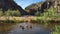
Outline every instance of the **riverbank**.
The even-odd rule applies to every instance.
[[[0,17],[0,23],[3,23],[1,22],[6,23],[12,23],[10,22],[15,23],[21,23],[26,21],[30,22],[29,21],[32,23],[51,23],[49,22],[54,23],[59,23],[60,22],[60,18],[55,18],[51,17],[53,18],[47,17],[40,17],[34,16],[30,16],[18,17],[10,17],[12,16],[7,17],[3,16],[5,17]]]
[[[52,29],[56,31],[51,32],[53,33],[51,34],[59,33],[60,31],[59,32],[60,28],[60,27],[56,26],[55,27],[56,23],[60,25],[60,18],[52,17],[41,17],[37,16],[39,17],[35,16],[29,16],[17,17],[13,17],[15,16],[11,17],[11,16],[7,17],[3,16],[4,17],[0,17],[0,23],[8,23],[6,24],[12,23],[10,24],[15,23],[25,23],[23,22],[27,21],[31,23],[35,23],[38,24],[36,23],[40,24],[44,24],[44,27],[54,28]],[[53,27],[48,27],[51,25]]]

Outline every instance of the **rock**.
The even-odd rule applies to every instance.
[[[0,9],[2,9],[3,13],[8,10],[10,9],[11,10],[19,10],[21,13],[21,15],[27,15],[27,12],[24,10],[18,5],[17,6],[17,2],[16,4],[14,0],[0,0]]]

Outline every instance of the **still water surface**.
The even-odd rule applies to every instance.
[[[43,25],[39,24],[33,24],[32,22],[31,26],[32,24],[31,29],[28,24],[20,23],[17,24],[0,24],[0,34],[50,34],[51,33],[51,29],[46,29]],[[24,27],[24,29],[21,28],[20,25],[24,26]],[[27,27],[24,25],[28,25],[28,27]]]

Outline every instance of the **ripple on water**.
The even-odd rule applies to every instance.
[[[32,26],[32,28],[25,28],[23,29],[19,26],[22,25],[24,26],[29,24],[19,23],[21,24],[16,24],[15,27],[14,25],[10,31],[3,33],[6,34],[50,34],[50,30],[46,30],[42,27],[44,26],[40,26],[39,24],[34,25],[36,24],[31,24]],[[1,34],[1,33],[0,32],[0,34]]]

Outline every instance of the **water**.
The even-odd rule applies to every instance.
[[[5,24],[6,25],[2,24],[2,25],[0,25],[0,34],[50,34],[51,33],[51,30],[50,29],[45,29],[43,25],[40,25],[40,24],[31,24],[32,25],[31,28],[29,26],[28,24],[25,24],[25,23],[18,23],[18,24]],[[24,26],[24,29],[21,28],[20,25]],[[25,25],[28,25],[28,27],[26,27]],[[3,25],[4,27],[2,27]],[[4,29],[4,28],[6,28]],[[2,28],[3,28],[3,29]],[[2,30],[1,29],[2,29]]]

